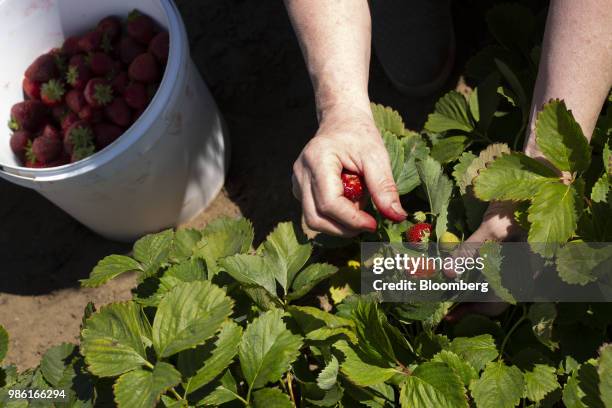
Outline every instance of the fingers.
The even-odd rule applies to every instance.
[[[406,219],[407,214],[401,205],[396,185],[394,181],[386,151],[382,150],[379,154],[375,154],[376,158],[363,161],[363,171],[366,185],[374,203],[381,214],[385,217],[395,222],[400,222]]]
[[[292,178],[293,182],[293,194],[302,202],[304,221],[309,228],[328,234],[349,237],[354,236],[364,230],[374,231],[376,227],[376,220],[368,214],[359,210],[358,205],[351,202],[342,196],[342,188],[340,183],[340,192],[336,191],[338,187],[333,181],[337,177],[336,184],[340,181],[339,175],[335,177],[333,172],[313,176],[309,171],[296,166],[296,170]]]

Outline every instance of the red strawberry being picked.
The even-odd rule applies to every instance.
[[[95,78],[90,80],[85,88],[84,95],[87,102],[94,108],[98,108],[103,107],[109,104],[113,99],[113,91],[111,86],[105,79],[101,78]]]
[[[42,102],[48,106],[52,107],[57,106],[62,104],[63,98],[65,93],[65,89],[63,84],[59,80],[53,79],[41,85],[41,90],[40,94]]]
[[[432,226],[428,223],[421,222],[414,225],[406,232],[406,237],[410,243],[415,243],[428,242],[429,238],[431,234],[431,230]]]
[[[344,170],[341,174],[344,192],[343,193],[346,198],[354,202],[358,202],[362,198],[364,189],[363,186],[363,181],[362,177],[356,174]]]

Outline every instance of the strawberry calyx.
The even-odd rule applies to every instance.
[[[109,104],[113,99],[113,91],[111,86],[107,84],[96,84],[94,87],[94,99],[102,106]]]
[[[21,130],[18,122],[13,118],[11,118],[8,122],[8,126],[10,130],[15,131]]]
[[[75,86],[79,78],[79,70],[77,66],[71,65],[68,69],[66,76],[66,82],[72,86]]]
[[[26,161],[35,164],[36,162],[36,156],[33,151],[33,143],[30,139],[26,144],[25,153]]]
[[[76,127],[75,129],[71,130],[68,136],[73,146],[73,150],[72,157],[76,160],[80,160],[87,157],[92,155],[95,151],[94,138],[93,133],[91,129],[87,127]]]
[[[59,80],[52,79],[45,83],[41,87],[41,96],[44,96],[47,100],[55,102],[60,101],[63,97],[65,93],[65,89],[63,84]]]

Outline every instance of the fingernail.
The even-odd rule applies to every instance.
[[[397,214],[406,218],[407,214],[402,207],[399,202],[393,202],[391,205],[392,210]]]

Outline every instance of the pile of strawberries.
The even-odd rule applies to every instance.
[[[153,19],[135,10],[129,14],[125,24],[114,15],[102,19],[94,29],[83,35],[67,38],[61,48],[57,48],[37,58],[26,71],[23,81],[24,101],[12,106],[9,126],[13,133],[10,140],[12,150],[25,166],[36,168],[54,167],[81,160],[104,148],[120,137],[143,112],[156,92],[167,62],[169,47],[169,36],[167,32],[158,30]]]

